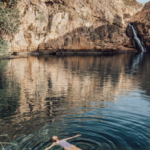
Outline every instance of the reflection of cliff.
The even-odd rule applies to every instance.
[[[52,114],[52,109],[50,108],[56,109],[52,106],[59,107],[63,107],[65,104],[65,107],[106,107],[104,106],[95,106],[90,102],[100,102],[110,100],[117,100],[117,97],[123,94],[132,90],[132,80],[129,74],[125,74],[124,70],[126,65],[128,64],[128,60],[126,55],[119,56],[112,56],[111,59],[104,57],[65,57],[61,58],[53,57],[30,57],[26,59],[18,59],[9,61],[9,64],[6,71],[13,73],[11,75],[17,78],[17,82],[20,84],[21,92],[18,111],[21,116],[26,113],[50,110],[49,114]]]
[[[31,57],[13,60],[9,60],[7,65],[5,67],[5,73],[3,73],[6,79],[6,83],[8,84],[7,90],[6,101],[8,97],[9,99],[8,103],[12,104],[11,102],[15,103],[17,107],[14,107],[13,114],[9,114],[7,119],[0,119],[0,133],[4,134],[8,133],[12,138],[15,134],[15,137],[26,134],[30,134],[39,129],[49,122],[55,121],[63,118],[67,114],[74,114],[78,113],[81,114],[85,112],[90,110],[85,108],[89,108],[102,107],[107,107],[108,102],[113,104],[115,100],[119,99],[120,96],[126,95],[137,87],[138,81],[143,79],[134,74],[127,74],[125,70],[129,70],[129,59],[133,60],[133,55],[127,55],[123,55],[92,57],[88,56],[84,57],[54,57],[50,56],[44,57]],[[142,86],[146,89],[146,84],[145,79]],[[73,108],[79,108],[75,112]],[[15,93],[15,91],[17,96],[12,97]]]

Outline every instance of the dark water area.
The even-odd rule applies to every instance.
[[[126,54],[103,56],[70,56],[66,57],[48,56],[42,56],[38,57],[30,56],[28,58],[24,58],[9,60],[0,60],[0,135],[4,134],[8,134],[12,141],[12,142],[18,146],[4,145],[6,150],[43,150],[51,144],[47,141],[54,135],[57,135],[60,139],[76,135],[77,134],[82,134],[82,137],[76,138],[71,140],[70,143],[75,145],[84,150],[150,150],[150,53],[140,53],[138,54]],[[10,140],[0,136],[0,141],[6,142]],[[59,147],[55,147],[51,150],[63,150]]]

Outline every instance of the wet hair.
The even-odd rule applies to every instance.
[[[54,142],[54,141],[51,137],[49,140],[50,143]]]

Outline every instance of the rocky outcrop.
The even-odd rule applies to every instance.
[[[135,49],[132,45],[129,38],[127,37],[126,32],[127,23],[132,16],[143,8],[142,4],[139,3],[133,0],[21,0],[18,4],[18,8],[20,12],[21,21],[21,25],[18,33],[13,36],[8,38],[10,50],[8,51],[13,52],[31,52],[36,51],[44,53],[63,52],[67,52],[98,51],[106,51],[129,50],[133,50]]]
[[[146,3],[143,9],[132,17],[130,21],[130,22],[134,23],[134,24],[136,27],[138,31],[139,35],[143,41],[148,51],[150,51],[150,2],[149,2],[147,3]]]

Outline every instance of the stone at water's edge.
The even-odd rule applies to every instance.
[[[142,10],[143,6],[139,3],[133,0],[82,0],[27,0],[22,0],[18,2],[18,8],[20,11],[21,20],[21,24],[20,28],[18,32],[15,36],[11,37],[7,37],[10,47],[9,52],[31,52],[35,51],[44,52],[53,52],[61,50],[65,51],[74,50],[80,51],[81,50],[90,51],[88,50],[101,51],[106,51],[113,50],[111,51],[124,50],[134,50],[132,44],[126,34],[127,23],[134,14]]]
[[[141,11],[136,14],[131,18],[131,22],[134,22],[136,25],[138,31],[141,36],[142,36],[144,44],[146,45],[147,51],[150,51],[150,2],[149,2],[147,3],[146,3],[142,11]]]

